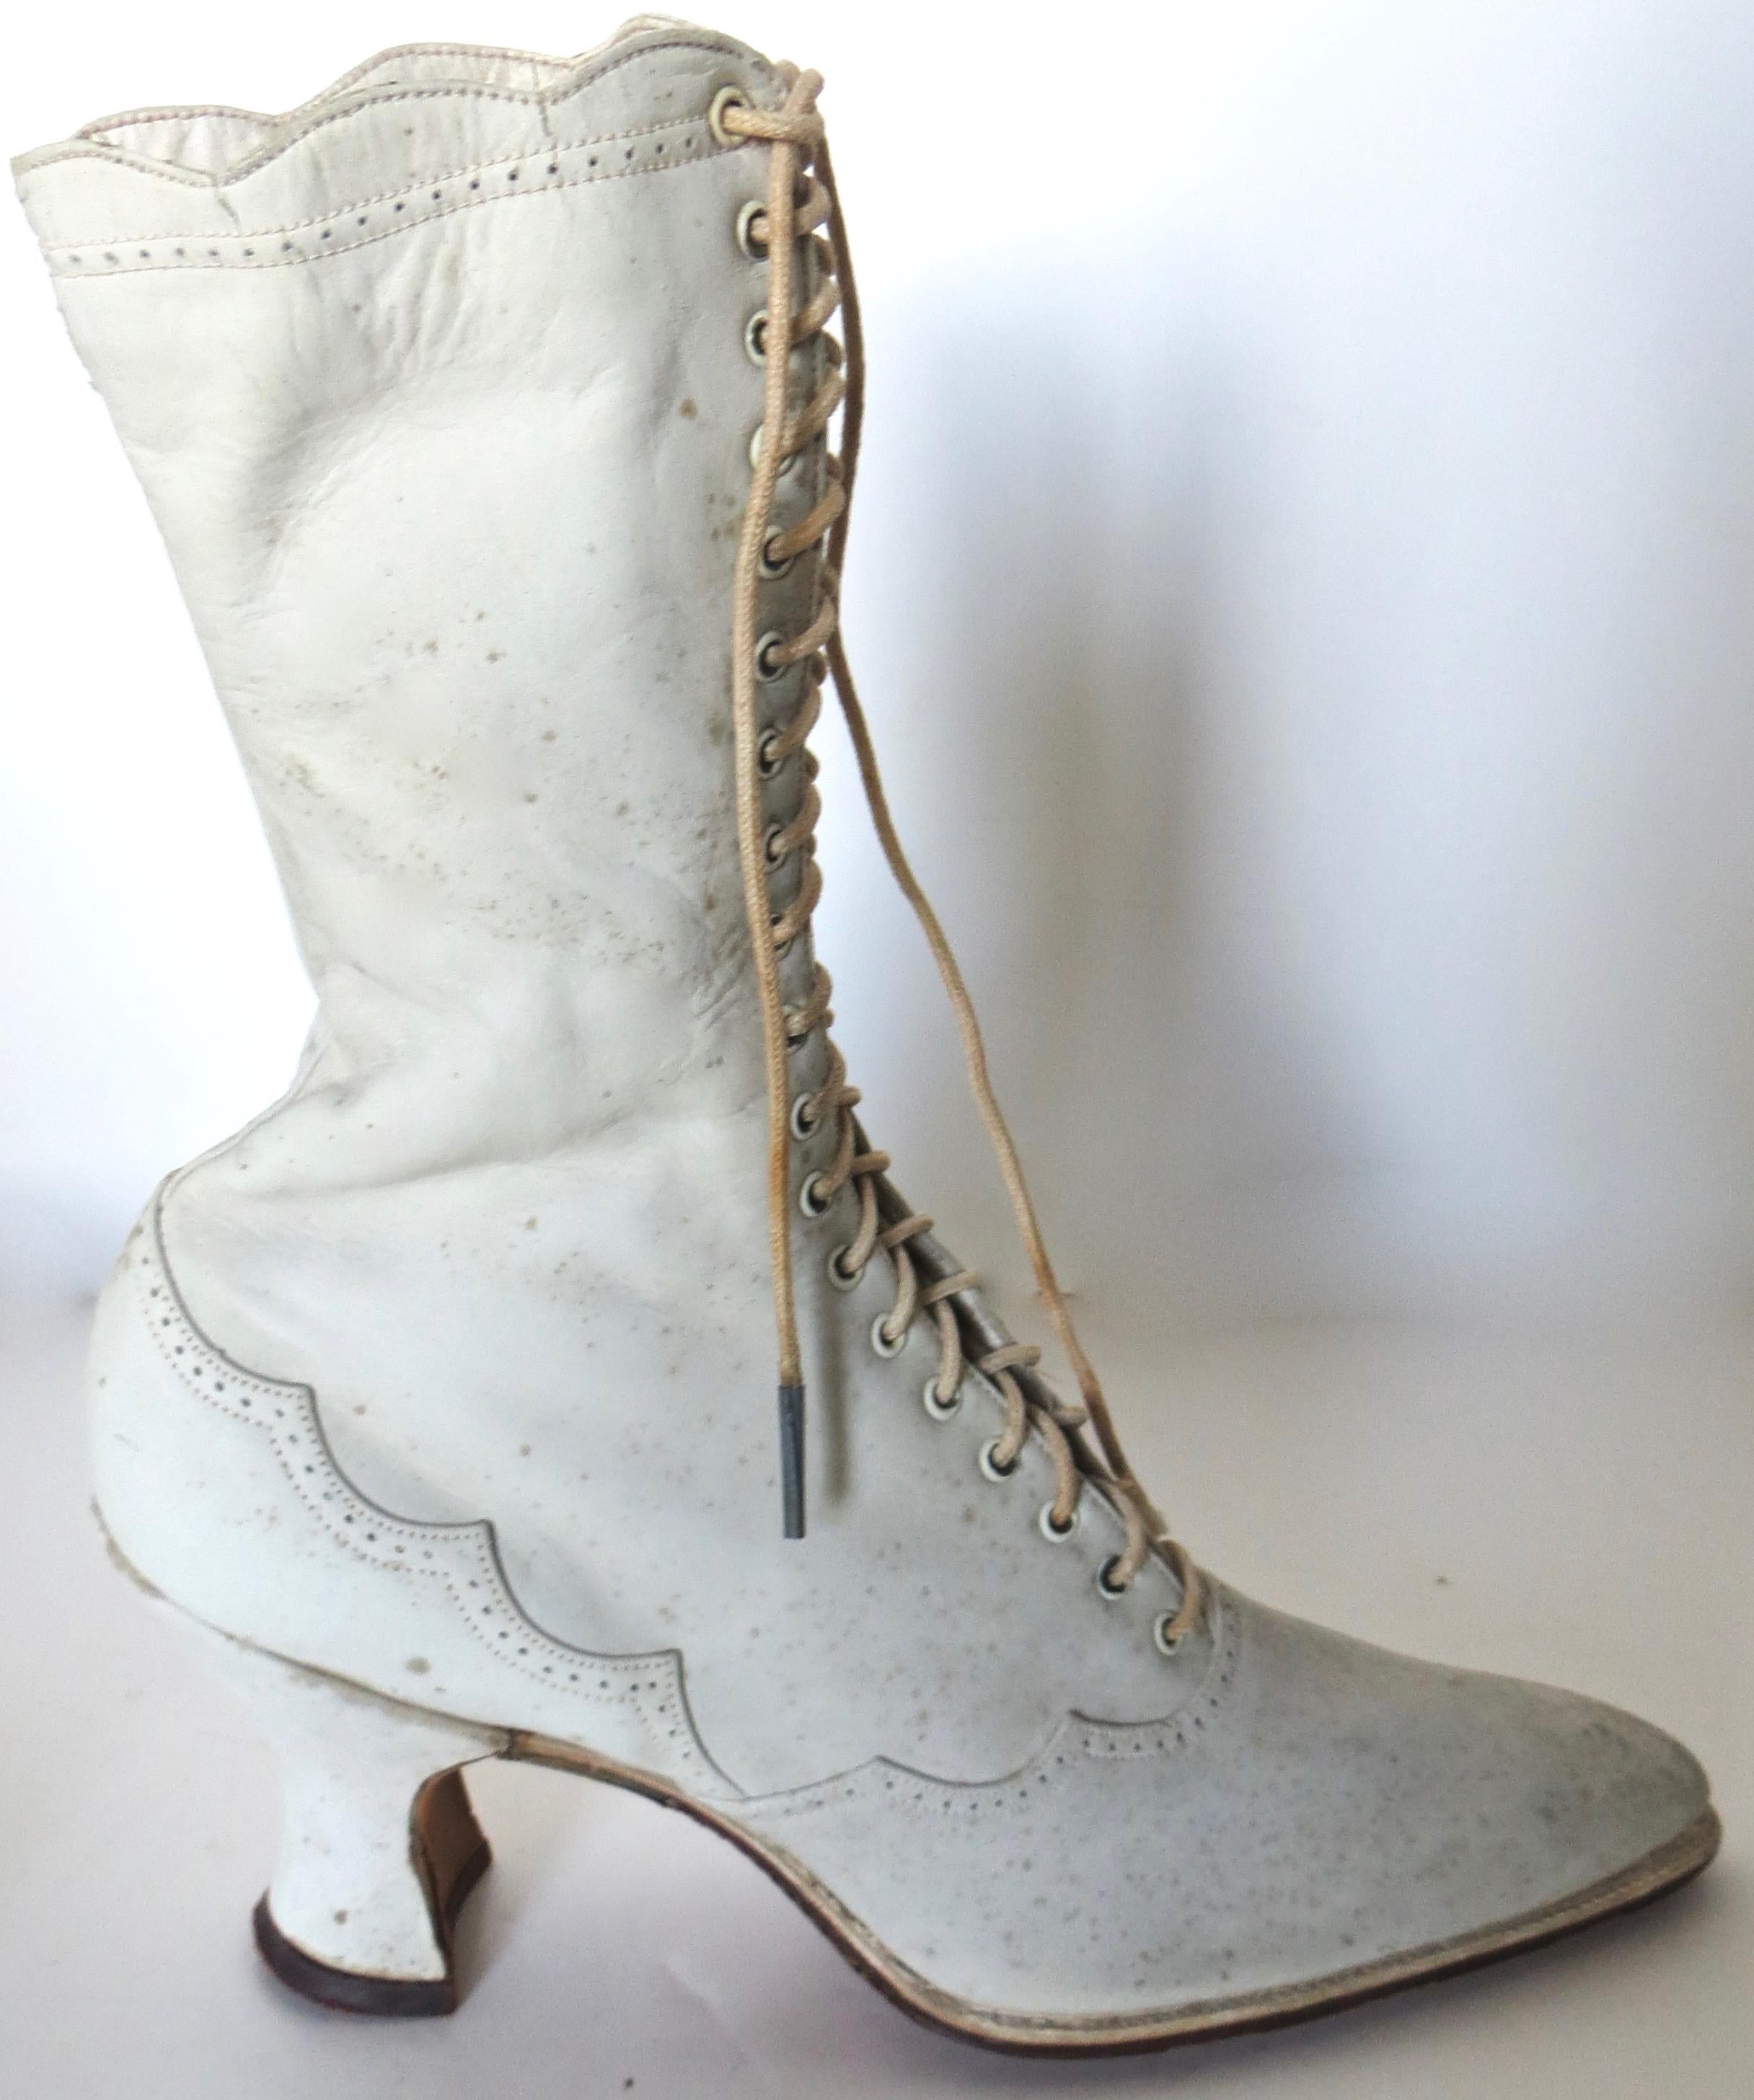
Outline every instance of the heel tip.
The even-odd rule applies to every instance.
[[[278,1926],[265,1894],[252,1914],[255,1941],[266,1965],[281,1983],[312,2002],[335,2010],[390,2017],[432,2017],[453,2014],[459,2003],[452,1951],[455,1926],[461,1909],[491,1864],[492,1851],[473,1814],[461,1776],[455,1769],[437,1775],[421,1789],[413,1809],[414,1860],[427,1892],[435,1932],[446,1962],[442,1978],[415,1979],[375,1975],[328,1965],[296,1944]]]
[[[253,1922],[255,1941],[263,1961],[279,1981],[307,2000],[332,2010],[391,2017],[427,2017],[449,2014],[457,2010],[457,1994],[453,1974],[435,1979],[402,1979],[372,1976],[334,1967],[316,1959],[285,1937],[275,1923],[265,1895],[254,1908]]]

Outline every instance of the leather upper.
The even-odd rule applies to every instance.
[[[1116,1600],[1096,1585],[1122,1527],[1093,1488],[1066,1542],[1043,1536],[1052,1468],[1034,1439],[1010,1480],[982,1473],[1001,1405],[978,1374],[946,1423],[921,1405],[939,1352],[924,1320],[890,1359],[871,1340],[894,1295],[886,1255],[843,1290],[828,1260],[853,1234],[851,1194],[795,1231],[809,1414],[810,1537],[780,1538],[759,1026],[738,881],[729,703],[731,573],[762,384],[744,344],[765,282],[736,227],[766,179],[761,149],[719,140],[708,112],[725,85],[771,107],[779,76],[728,38],[647,20],[578,62],[428,46],[375,60],[285,119],[210,110],[115,118],[17,164],[70,329],[151,500],[262,810],[320,1004],[307,1053],[285,1099],[166,1185],[105,1293],[93,1356],[98,1501],[125,1554],[170,1597],[228,1632],[382,1692],[496,1728],[536,1728],[664,1776],[795,1853],[920,1973],[983,2004],[1100,2012],[1295,1979],[1544,1904],[1672,1837],[1704,1801],[1698,1768],[1654,1732],[1568,1696],[1401,1661],[1217,1593],[1207,1626],[1169,1657],[1151,1631],[1178,1591],[1157,1560]],[[763,601],[776,631],[802,625],[818,580],[803,561]],[[823,486],[818,443],[782,479],[781,515],[800,516]],[[793,1197],[833,1141],[826,1130],[795,1146]],[[773,822],[798,808],[795,762],[767,791]],[[802,999],[813,960],[803,940],[784,963],[784,995]],[[796,673],[762,688],[774,722],[799,704]],[[821,1083],[820,1038],[796,1057],[798,1091]]]
[[[933,1423],[920,1399],[938,1350],[926,1321],[890,1362],[869,1342],[895,1289],[885,1255],[850,1293],[829,1284],[828,1256],[851,1238],[852,1194],[797,1234],[810,1400],[810,1538],[788,1546],[779,1534],[759,1032],[736,863],[729,709],[731,570],[762,382],[744,343],[765,275],[736,241],[737,214],[765,180],[758,149],[718,146],[705,118],[720,83],[772,99],[771,69],[726,40],[679,29],[639,32],[539,91],[379,75],[271,129],[201,202],[237,224],[220,258],[166,256],[136,187],[157,179],[178,233],[191,188],[114,158],[38,157],[21,176],[70,325],[152,499],[263,811],[320,1004],[303,1068],[286,1100],[175,1180],[161,1204],[164,1253],[195,1323],[239,1364],[316,1391],[336,1459],[371,1500],[416,1521],[493,1521],[512,1590],[536,1622],[592,1652],[684,1649],[694,1716],[718,1766],[751,1792],[806,1783],[884,1754],[962,1780],[1012,1770],[1074,1709],[1127,1721],[1170,1711],[1191,1664],[1159,1654],[1150,1628],[1177,1591],[1155,1561],[1125,1599],[1104,1601],[1094,1572],[1120,1545],[1119,1520],[1093,1491],[1074,1539],[1050,1546],[1036,1524],[1052,1482],[1038,1449],[1003,1487],[978,1471],[999,1403],[976,1377],[955,1423]],[[123,183],[148,261],[86,269],[62,183]],[[802,626],[815,580],[803,561],[764,600],[775,629]],[[781,484],[786,515],[806,509],[821,484],[818,443]],[[1068,1644],[1052,1670],[1018,1667],[1050,1625]],[[788,998],[802,999],[813,962],[805,940],[784,964]],[[797,673],[762,689],[775,721],[798,705]],[[796,1148],[796,1183],[827,1162],[827,1130]],[[365,217],[367,239],[312,243],[311,228]],[[797,808],[796,764],[769,789],[775,820]],[[820,1083],[820,1039],[795,1060],[799,1088]],[[552,141],[522,157],[501,151],[539,124]]]

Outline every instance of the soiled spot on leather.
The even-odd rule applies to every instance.
[[[1561,1899],[1625,1868],[1684,1830],[1707,1804],[1705,1776],[1682,1746],[1633,1717],[1580,1696],[1509,1679],[1417,1663],[1256,1606],[1221,1585],[1217,1603],[1226,1623],[1213,1685],[1173,1727],[1132,1731],[1069,1726],[1031,1763],[997,1787],[952,1789],[890,1771],[737,1811],[801,1858],[912,1966],[979,2004],[1033,2014],[1136,2010],[1288,1985],[1481,1929]]]

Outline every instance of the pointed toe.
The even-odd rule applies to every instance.
[[[1266,1892],[1278,1926],[1275,1945],[1261,1945],[1261,1981],[1293,1989],[1345,1966],[1385,1969],[1410,1977],[1484,1960],[1639,1900],[1703,1864],[1716,1842],[1707,1777],[1690,1752],[1657,1728],[1593,1699],[1538,1684],[1413,1661],[1235,1599],[1244,1648],[1230,1765],[1256,1774],[1254,1846],[1263,1860],[1285,1863]]]
[[[976,2006],[993,2040],[1012,2040],[1027,2017],[1033,2046],[1126,2047],[1275,2025],[1505,1956],[1662,1893],[1704,1865],[1716,1842],[1703,1772],[1678,1743],[1632,1717],[1570,1692],[1408,1659],[1267,1609],[1217,1586],[1210,1658],[1197,1690],[1155,1724],[1073,1720],[1027,1767],[987,1788],[957,1787],[888,1771],[739,1812],[838,1890],[881,1941],[952,1992],[964,2032]],[[1043,2044],[1044,2007],[1062,2039]]]
[[[1510,1683],[1506,1701],[1513,1715],[1524,1713],[1531,1738],[1526,1791],[1506,1828],[1520,1827],[1524,1866],[1533,1888],[1551,1882],[1577,1890],[1623,1875],[1668,1849],[1710,1815],[1710,1786],[1705,1771],[1682,1744],[1635,1716],[1595,1701],[1535,1686]]]

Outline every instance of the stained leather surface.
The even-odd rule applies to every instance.
[[[1073,1721],[1006,1785],[974,1789],[935,1785],[881,1766],[791,1799],[739,1807],[739,1819],[799,1854],[889,1945],[941,1987],[983,2005],[1023,2014],[1113,2014],[1283,1988],[1484,1929],[1595,1882],[1683,1830],[1706,1804],[1705,1776],[1682,1748],[1641,1721],[1593,1701],[1498,1677],[1417,1663],[1270,1611],[1225,1589],[1220,1595],[1221,1640],[1202,1691],[1166,1726],[1117,1729]]]
[[[760,150],[715,142],[705,112],[726,81],[771,104],[775,76],[731,42],[684,29],[641,30],[578,65],[448,51],[388,55],[289,120],[172,112],[117,122],[17,164],[73,336],[148,491],[262,809],[321,1006],[289,1096],[170,1184],[105,1295],[93,1360],[99,1502],[126,1553],[169,1595],[228,1632],[466,1720],[565,1735],[719,1798],[804,1859],[923,1973],[988,2004],[1107,2010],[1332,1969],[1546,1900],[1672,1836],[1703,1799],[1698,1770],[1667,1740],[1581,1700],[1399,1661],[1226,1597],[1217,1626],[1166,1659],[1150,1630],[1177,1590],[1156,1563],[1115,1603],[1094,1582],[1121,1531],[1095,1493],[1063,1545],[1037,1528],[1052,1480],[1036,1445],[1002,1484],[978,1469],[1000,1410],[979,1379],[948,1425],[921,1405],[937,1348],[922,1323],[891,1361],[868,1339],[892,1292],[883,1257],[850,1293],[830,1287],[827,1257],[851,1235],[851,1198],[795,1230],[809,1402],[810,1537],[780,1539],[758,1029],[736,857],[729,697],[731,568],[762,386],[744,338],[765,288],[733,227],[765,179]],[[488,1645],[466,1599],[394,1567],[395,1545],[438,1551],[434,1525],[488,1538],[506,1608],[546,1641],[533,1671]],[[228,1362],[263,1399],[307,1395],[310,1438],[291,1453],[212,1378]],[[772,627],[801,626],[815,579],[804,562],[767,595]],[[400,1526],[364,1555],[340,1532],[351,1494]],[[623,1659],[589,1697],[565,1685],[567,1652]],[[782,485],[794,517],[820,485],[819,446]],[[825,1162],[828,1132],[797,1147],[793,1187]],[[786,997],[802,998],[811,961],[802,942],[784,964]],[[307,1458],[339,1498],[326,1514],[300,1488]],[[762,689],[775,720],[797,704],[796,675]],[[796,765],[769,790],[775,818],[797,807]],[[822,1076],[820,1043],[797,1058],[800,1090]],[[914,1191],[953,1218],[955,1190]]]
[[[601,135],[679,116],[673,165],[539,190],[552,153],[485,204],[448,210],[460,165],[499,167],[533,120],[502,94],[373,102],[340,121],[353,155],[381,132],[387,170],[336,169],[329,125],[307,130],[237,185],[238,246],[221,262],[56,276],[71,329],[148,490],[263,812],[322,1007],[304,1073],[286,1102],[175,1181],[163,1205],[169,1263],[200,1328],[240,1363],[316,1390],[337,1458],[371,1499],[413,1519],[493,1520],[516,1595],[559,1638],[596,1652],[685,1648],[695,1718],[720,1766],[750,1790],[806,1783],[884,1753],[970,1780],[1011,1770],[1071,1708],[1142,1720],[1174,1705],[1179,1675],[1149,1638],[1175,1587],[1155,1566],[1120,1604],[1098,1597],[1093,1573],[1121,1534],[1094,1496],[1078,1538],[1050,1548],[1036,1526],[1051,1486],[1040,1453],[1002,1489],[975,1462],[998,1419],[990,1393],[939,1427],[920,1403],[937,1351],[925,1322],[888,1363],[868,1343],[894,1289],[882,1258],[850,1295],[827,1283],[826,1257],[851,1237],[852,1196],[797,1234],[810,1393],[810,1537],[780,1540],[759,1039],[735,847],[729,709],[731,576],[762,383],[743,339],[765,285],[733,237],[737,212],[765,179],[757,150],[704,150],[705,105],[726,77],[769,94],[765,67],[681,33],[637,39],[604,79],[549,108],[609,167],[628,149]],[[348,250],[279,262],[254,218],[255,184],[279,185],[261,218],[312,220],[353,188],[382,199],[409,170],[410,116],[436,140],[409,205],[437,214]],[[764,602],[775,628],[801,626],[814,581],[803,562]],[[1048,1679],[1017,1665],[1050,1617],[1068,1645]],[[69,164],[53,161],[24,177],[40,225]],[[828,1131],[797,1150],[797,1183],[827,1161]],[[802,997],[811,960],[803,942],[786,963],[788,997]],[[797,704],[797,675],[762,690],[780,717]],[[807,502],[816,457],[794,469],[787,505]],[[796,808],[796,766],[773,784],[775,814]],[[800,1088],[821,1077],[820,1043],[797,1061]]]
[[[737,1789],[712,1763],[693,1728],[679,1653],[588,1654],[561,1643],[523,1612],[508,1583],[494,1529],[488,1523],[419,1524],[361,1495],[335,1462],[318,1396],[304,1387],[262,1379],[214,1348],[190,1324],[150,1217],[133,1233],[99,1305],[92,1349],[93,1423],[99,1505],[108,1529],[126,1560],[184,1611],[263,1650],[418,1706],[488,1727],[516,1727],[572,1742],[713,1798],[735,1798]]]
[[[1159,1721],[1126,1724],[1068,1713],[1017,1768],[969,1784],[883,1755],[806,1786],[747,1798],[715,1767],[692,1725],[683,1654],[599,1657],[567,1649],[520,1612],[484,1526],[416,1527],[351,1493],[329,1454],[312,1396],[241,1372],[201,1339],[179,1304],[148,1223],[133,1237],[99,1315],[96,1421],[105,1516],[130,1560],[162,1572],[182,1604],[212,1624],[245,1628],[262,1647],[470,1722],[547,1734],[667,1779],[800,1861],[914,1970],[978,2005],[1025,2014],[1124,2015],[1292,1985],[1479,1930],[1597,1882],[1682,1832],[1707,1803],[1705,1775],[1681,1746],[1630,1716],[1575,1695],[1400,1657],[1271,1612],[1218,1586],[1208,1635],[1177,1674],[1178,1703]],[[793,1710],[804,1727],[837,1687],[827,1682]],[[1031,1661],[1051,1679],[1060,1659],[1045,1636]]]

